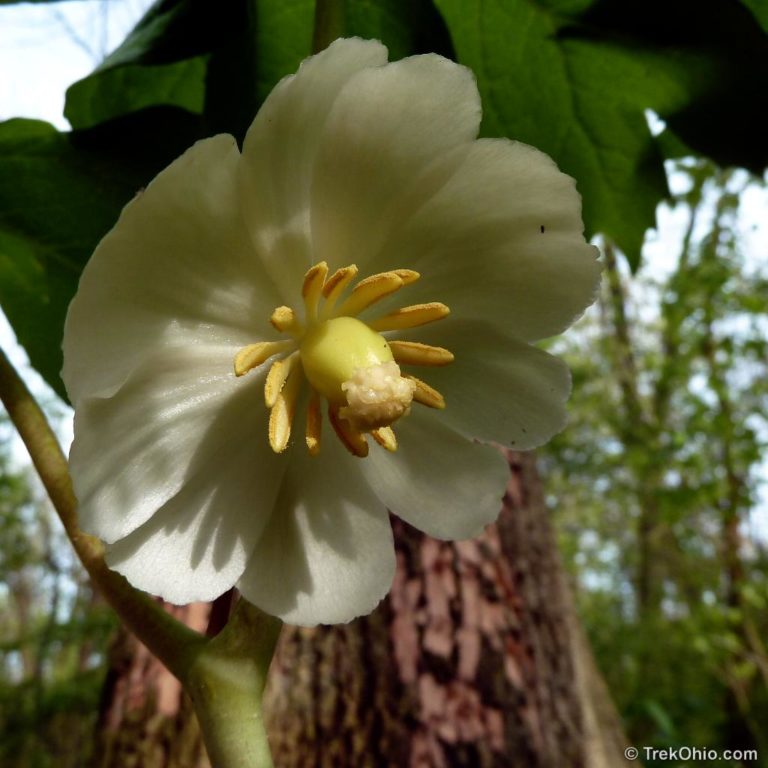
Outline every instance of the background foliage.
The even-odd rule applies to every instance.
[[[383,39],[394,57],[435,50],[473,68],[484,103],[483,135],[515,137],[542,148],[579,181],[587,230],[605,243],[606,279],[599,306],[559,348],[568,356],[575,379],[572,425],[544,455],[550,490],[585,623],[632,738],[638,744],[760,747],[768,760],[761,723],[768,721],[768,658],[765,650],[768,565],[764,534],[748,524],[758,500],[766,435],[766,267],[743,251],[739,214],[741,192],[758,181],[733,166],[761,175],[768,161],[768,5],[764,0],[675,0],[379,0],[345,0],[345,34]],[[91,74],[68,88],[64,113],[73,130],[64,132],[38,120],[19,118],[0,123],[0,303],[35,367],[62,398],[60,345],[65,312],[91,251],[133,195],[196,139],[226,130],[240,140],[270,88],[312,51],[313,0],[158,0],[124,41]],[[42,727],[52,734],[41,754],[56,755],[58,737],[82,735],[91,725],[109,622],[72,565],[59,562],[58,538],[30,480],[0,457],[1,569],[5,584],[1,643],[0,723],[8,734],[4,754],[23,754],[29,734]],[[664,275],[654,274],[642,252],[660,201],[669,200],[668,177],[683,185],[671,202],[689,218],[686,232]],[[665,122],[658,136],[648,128],[649,109]]]

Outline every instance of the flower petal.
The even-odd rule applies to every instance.
[[[305,60],[296,74],[281,81],[264,103],[245,138],[240,182],[245,204],[245,215],[252,236],[286,304],[295,304],[303,275],[313,259],[309,233],[309,192],[315,157],[325,121],[342,87],[360,70],[386,64],[387,50],[380,42],[355,39],[336,40],[324,51]]]
[[[484,526],[494,521],[499,513],[509,473],[507,462],[496,448],[467,440],[441,422],[442,413],[419,411],[415,405],[410,415],[399,420],[394,426],[398,441],[398,450],[393,453],[377,446],[361,464],[363,473],[377,495],[391,511],[424,532],[441,539],[465,539],[479,534]]]
[[[123,574],[134,586],[176,604],[213,600],[235,584],[245,569],[249,556],[269,519],[285,466],[266,445],[266,440],[251,435],[245,441],[229,443],[204,471],[190,478],[176,495],[162,506],[146,523],[110,547],[107,553],[107,565]]]
[[[376,270],[402,263],[420,272],[423,278],[407,290],[409,302],[441,301],[449,306],[454,316],[483,318],[500,325],[522,340],[537,340],[562,332],[595,298],[600,272],[597,249],[584,241],[580,198],[573,179],[560,172],[548,156],[525,144],[499,139],[485,139],[474,142],[469,151],[457,150],[440,161],[454,174],[429,200],[412,200],[411,214],[391,223],[389,237],[373,261]]]
[[[238,586],[245,598],[267,612],[293,624],[311,626],[321,623],[340,623],[371,611],[391,587],[395,563],[392,530],[386,510],[361,477],[360,468],[364,461],[351,456],[329,435],[317,457],[310,457],[301,446],[296,446],[270,523],[255,549],[249,565]]]
[[[566,422],[565,403],[570,393],[571,383],[569,370],[561,360],[514,337],[492,324],[450,317],[444,321],[409,332],[409,336],[428,344],[444,345],[454,353],[454,361],[445,367],[433,368],[422,374],[426,382],[445,396],[446,407],[439,415],[448,424],[469,438],[495,442],[517,450],[526,450],[539,446],[563,429]],[[405,367],[404,371],[419,376],[420,370]]]
[[[71,400],[75,404],[84,397],[112,395],[146,354],[151,352],[157,339],[176,344],[244,345],[271,332],[265,320],[276,304],[275,294],[255,254],[242,223],[238,205],[236,171],[240,156],[233,137],[223,135],[199,142],[157,176],[155,180],[124,209],[117,224],[100,243],[84,271],[65,324],[63,377]]]
[[[111,543],[121,539],[147,521],[160,508],[200,474],[210,486],[215,487],[227,473],[236,451],[253,451],[253,474],[274,472],[280,461],[269,449],[266,436],[268,412],[262,405],[263,372],[236,379],[232,371],[232,355],[205,346],[162,351],[142,364],[112,398],[83,400],[76,409],[74,441],[69,459],[82,529]]]
[[[365,273],[370,272],[368,262],[377,249],[390,223],[408,214],[412,203],[405,193],[434,160],[456,145],[467,145],[477,134],[481,113],[480,101],[474,77],[470,70],[435,54],[407,58],[380,68],[361,71],[348,82],[337,98],[326,124],[317,160],[312,188],[311,221],[316,260],[323,259],[336,268],[355,261]],[[440,167],[437,175],[426,174],[421,180],[420,195],[440,185],[450,169]],[[408,266],[406,261],[400,260],[386,268]]]

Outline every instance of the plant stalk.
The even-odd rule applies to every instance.
[[[328,47],[334,40],[343,36],[345,24],[344,0],[316,0],[315,7],[313,42],[313,53],[317,53]]]
[[[212,765],[216,768],[274,768],[261,709],[261,703],[268,670],[282,626],[282,621],[265,614],[241,598],[233,615],[225,629],[202,648],[190,668],[186,688],[192,699]]]

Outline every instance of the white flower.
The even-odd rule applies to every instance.
[[[497,516],[507,477],[507,464],[492,442],[523,450],[540,444],[562,428],[570,378],[564,364],[528,343],[564,330],[591,300],[599,274],[595,250],[584,242],[576,187],[549,158],[529,146],[502,139],[476,139],[482,110],[472,72],[435,54],[390,63],[378,41],[339,40],[276,86],[250,128],[241,155],[232,137],[222,135],[199,142],[163,172],[128,206],[87,265],[66,322],[63,377],[76,411],[71,468],[83,529],[108,542],[108,563],[138,587],[176,603],[213,599],[234,585],[258,607],[293,624],[342,622],[371,610],[390,587],[395,563],[388,509],[427,533],[440,538],[470,538]],[[336,430],[321,428],[321,401],[328,401]],[[426,363],[425,383],[411,378],[411,362]],[[363,287],[336,294],[354,275],[356,265]],[[387,337],[350,317],[359,315]]]

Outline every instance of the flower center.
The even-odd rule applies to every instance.
[[[271,365],[265,381],[265,402],[270,411],[269,440],[274,452],[282,452],[288,447],[302,379],[306,378],[311,390],[307,411],[305,440],[309,451],[315,456],[320,449],[322,419],[320,409],[321,397],[327,399],[329,420],[342,443],[356,456],[365,457],[368,453],[367,433],[387,450],[396,451],[397,443],[391,424],[408,414],[413,401],[435,408],[445,408],[445,401],[439,393],[417,378],[401,371],[400,365],[446,365],[454,359],[448,350],[418,343],[384,338],[382,332],[408,329],[441,319],[449,313],[448,307],[437,302],[407,306],[368,322],[362,321],[355,316],[381,299],[418,279],[418,273],[408,270],[395,270],[374,275],[360,281],[342,298],[357,273],[356,265],[345,267],[328,276],[327,263],[319,262],[306,273],[302,288],[305,316],[301,322],[292,308],[284,306],[276,308],[269,320],[275,328],[291,337],[284,341],[254,343],[240,350],[235,358],[235,375],[242,376],[280,353],[287,353]]]

